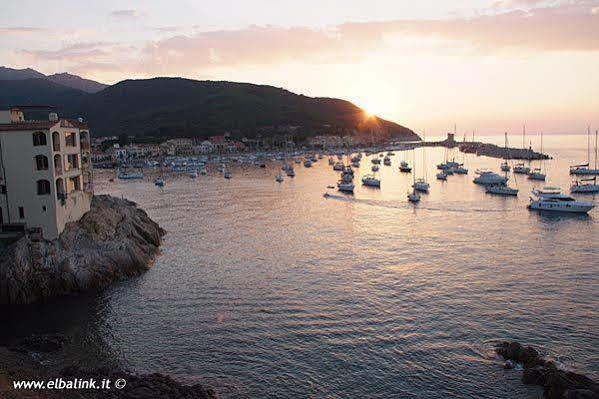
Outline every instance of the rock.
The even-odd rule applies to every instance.
[[[68,224],[58,239],[53,241],[34,241],[26,236],[2,250],[0,257],[0,304],[23,304],[36,302],[53,297],[94,288],[102,288],[116,280],[139,274],[147,270],[158,253],[162,237],[166,233],[144,211],[138,208],[134,202],[105,195],[100,195],[93,198],[90,210],[79,221]]]
[[[62,335],[54,334],[56,335],[33,335],[23,339],[17,344],[11,347],[10,349],[17,352],[26,353],[30,352],[47,353],[57,352],[62,349],[68,340]]]
[[[580,398],[585,399],[599,399],[599,384],[587,377],[583,375],[558,369],[552,361],[548,361],[541,357],[535,349],[529,346],[523,347],[519,342],[501,342],[496,345],[496,352],[506,360],[506,365],[510,362],[518,362],[523,364],[524,368],[522,376],[522,380],[524,384],[540,386],[544,388],[544,394],[547,399],[561,399],[565,398],[576,399]]]

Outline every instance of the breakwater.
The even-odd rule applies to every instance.
[[[516,148],[504,147],[493,144],[480,142],[459,142],[452,140],[442,140],[444,141],[428,142],[423,142],[415,146],[458,148],[461,152],[468,153],[495,158],[521,160],[535,160],[552,159],[549,155],[532,150],[532,148]]]

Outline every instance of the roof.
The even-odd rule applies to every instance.
[[[10,123],[0,123],[0,131],[17,131],[40,130],[47,130],[51,128],[60,123],[60,127],[66,128],[70,127],[80,129],[88,129],[87,124],[72,119],[60,119],[59,121],[41,120],[34,121],[34,120],[14,122]]]
[[[0,131],[16,131],[39,130],[47,130],[56,125],[58,121],[49,121],[24,121],[8,123],[0,123]]]

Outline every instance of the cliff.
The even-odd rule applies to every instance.
[[[0,257],[0,304],[26,304],[74,292],[103,287],[116,280],[139,274],[149,269],[154,256],[158,254],[162,236],[166,233],[140,209],[133,202],[104,195],[94,197],[90,210],[77,222],[69,223],[58,239],[53,241],[33,241],[30,237],[26,236],[2,250]]]

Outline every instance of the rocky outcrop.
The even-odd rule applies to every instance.
[[[105,195],[100,195],[93,198],[90,210],[79,221],[68,224],[57,240],[49,241],[35,241],[26,236],[4,249],[0,255],[0,304],[23,304],[36,302],[49,298],[83,290],[103,287],[116,280],[139,274],[149,269],[154,258],[158,254],[162,236],[166,233],[144,211],[138,208],[134,202]]]
[[[543,387],[545,397],[549,399],[599,399],[599,384],[583,375],[559,369],[554,362],[546,360],[533,348],[529,346],[524,347],[519,342],[502,342],[496,345],[496,352],[506,360],[506,368],[512,368],[514,362],[521,364],[523,368],[523,372],[522,379],[523,383],[530,385],[537,385]]]
[[[0,347],[0,398],[13,399],[86,399],[104,398],[117,399],[165,398],[174,399],[212,399],[216,398],[214,391],[200,384],[188,385],[179,382],[168,376],[161,374],[137,375],[125,371],[103,368],[90,371],[86,371],[74,366],[68,366],[58,373],[55,367],[45,366],[34,360],[29,354],[15,351]],[[13,382],[22,380],[49,381],[60,379],[67,381],[92,378],[96,381],[111,380],[110,389],[15,389]],[[119,379],[125,380],[124,387],[116,384]]]

